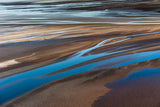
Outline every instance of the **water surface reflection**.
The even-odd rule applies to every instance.
[[[96,10],[96,7],[101,7],[105,4],[110,4],[106,1],[92,1],[88,2],[82,1],[77,2],[73,1],[67,1],[69,2],[63,1],[58,2],[56,1],[44,1],[46,2],[39,0],[26,0],[28,1],[20,0],[10,0],[6,1],[0,1],[0,23],[3,24],[63,24],[84,23],[111,23],[115,22],[107,19],[114,18],[126,18],[130,20],[129,22],[133,20],[144,21],[142,20],[150,21],[154,19],[159,23],[159,19],[160,15],[158,12],[154,11],[150,11],[132,10],[121,10],[103,9],[99,10],[98,8]],[[90,8],[95,8],[94,10],[80,9],[79,10],[73,8],[78,8],[78,7],[83,8],[81,7]],[[92,18],[95,21],[91,21]],[[121,19],[119,19],[119,22],[121,22]],[[73,9],[69,9],[72,7]],[[103,19],[104,21],[100,20]]]
[[[112,83],[107,83],[106,86],[107,87],[111,89],[111,91],[104,96],[102,97],[94,103],[93,107],[100,107],[98,106],[105,107],[137,107],[135,106],[142,107],[159,107],[160,101],[159,102],[160,96],[160,68],[149,68],[141,70],[131,73],[125,77],[116,81]]]

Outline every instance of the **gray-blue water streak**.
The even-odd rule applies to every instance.
[[[1,79],[0,80],[0,95],[1,97],[0,102],[1,104],[5,102],[23,94],[29,91],[47,83],[52,81],[66,77],[77,74],[93,70],[96,70],[92,68],[98,67],[101,64],[108,64],[113,62],[114,61],[124,59],[129,57],[132,59],[131,60],[127,62],[123,61],[121,65],[118,66],[123,66],[129,64],[152,59],[160,57],[159,52],[160,54],[160,51],[154,51],[138,53],[127,55],[122,56],[101,61],[97,62],[93,62],[89,64],[83,66],[77,67],[79,68],[74,67],[76,65],[87,61],[105,56],[114,54],[119,53],[125,52],[127,51],[134,50],[134,48],[129,50],[123,50],[110,53],[106,53],[108,52],[92,55],[83,55],[95,49],[103,46],[110,45],[115,43],[122,42],[131,38],[131,37],[147,35],[152,33],[148,33],[144,34],[141,34],[125,36],[123,36],[127,38],[125,38],[115,42],[107,43],[105,42],[109,42],[111,40],[119,38],[123,38],[122,37],[118,37],[107,39],[90,48],[86,49],[76,53],[71,57],[61,62],[56,63],[43,67],[37,69],[22,73],[14,75]],[[73,68],[67,71],[53,75],[47,75],[53,72],[55,72],[59,70],[63,70],[65,68],[71,67],[72,65],[73,67]],[[158,32],[154,32],[151,34],[160,33]],[[135,56],[140,56],[136,58],[135,57]],[[103,68],[104,67],[100,68],[103,69]]]
[[[105,23],[110,23],[110,21],[101,21],[101,18],[124,18],[122,17],[137,19],[143,19],[150,18],[151,19],[160,17],[160,13],[151,11],[152,12],[148,12],[137,10],[112,10],[108,9],[104,10],[94,10],[90,11],[86,10],[69,10],[70,7],[74,8],[83,7],[92,7],[97,6],[95,7],[102,6],[102,4],[107,1],[88,2],[70,3],[64,3],[62,2],[58,4],[46,5],[48,4],[42,4],[42,0],[41,2],[41,4],[39,0],[8,0],[3,1],[1,0],[0,3],[0,24],[64,24],[83,23]],[[88,20],[92,18],[100,18],[95,21],[90,21]],[[31,4],[23,5],[22,4],[28,2],[32,3]],[[16,3],[18,2],[22,5],[14,5],[14,3]],[[11,3],[10,5],[4,4],[6,3]],[[79,20],[77,19],[82,19],[86,21]],[[78,18],[75,20],[73,20],[73,18]],[[86,20],[85,18],[90,18]],[[116,20],[115,24],[117,22]],[[45,2],[44,0],[43,3]]]
[[[98,63],[95,68],[94,66],[91,70],[95,70],[99,68],[104,69],[108,68],[112,68],[124,66],[136,63],[141,62],[148,60],[159,58],[160,58],[160,50],[156,50],[158,51],[152,51],[137,53],[126,55],[121,56],[112,58],[99,62],[98,61],[99,65]]]
[[[55,77],[51,78],[40,78],[43,76],[49,73],[69,67],[86,61],[100,57],[105,56],[110,54],[112,53],[103,53],[95,55],[83,56],[86,53],[101,46],[106,40],[105,40],[90,48],[79,52],[74,55],[73,56],[73,57],[68,59],[64,61],[53,64],[43,67],[33,70],[29,71],[24,73],[18,74],[4,78],[5,79],[0,79],[0,97],[1,95],[0,104],[1,104],[16,97],[29,91],[42,85],[54,80],[59,79],[64,77],[69,76],[73,74],[72,72],[68,74],[70,75],[61,74],[57,74]],[[109,38],[108,40],[110,40]],[[7,97],[6,95],[7,93]]]
[[[38,70],[43,70],[38,72],[37,70],[30,71],[25,73],[19,74],[9,77],[2,79],[1,78],[0,87],[0,95],[1,97],[0,102],[3,103],[9,100],[25,93],[31,90],[49,82],[59,79],[69,76],[85,72],[93,70],[92,68],[97,66],[98,65],[102,63],[101,61],[93,63],[83,66],[73,69],[69,70],[68,71],[53,75],[49,76],[47,76],[41,75],[46,72],[45,70],[41,69]],[[143,57],[135,60],[134,59],[132,63],[136,63],[136,62],[148,60],[158,58],[160,58],[160,51],[152,51],[150,55],[148,51],[148,54],[149,56],[146,55],[146,57],[142,56],[146,54],[146,52],[138,53],[136,53],[136,56],[141,56]],[[113,61],[113,59],[109,59],[111,60],[105,60],[109,63]],[[119,58],[122,58],[127,57],[128,59],[128,55],[124,56]],[[133,56],[132,55],[131,53],[130,57],[134,57],[135,57],[135,53]],[[123,67],[126,63],[126,65],[129,63],[124,62],[123,65]],[[53,68],[51,69],[54,71],[54,68]],[[58,69],[58,67],[55,68],[56,69]],[[117,59],[119,59],[118,57]],[[142,59],[144,60],[141,60]]]

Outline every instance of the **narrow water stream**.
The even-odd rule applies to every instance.
[[[129,51],[136,50],[136,48],[124,49],[119,51],[111,52],[107,52],[96,54],[84,55],[87,53],[101,47],[126,41],[135,37],[142,36],[150,34],[159,34],[160,32],[152,32],[154,33],[149,33],[133,35],[125,36],[126,38],[118,40],[113,42],[108,41],[113,40],[119,38],[119,37],[107,39],[90,48],[81,51],[74,54],[70,57],[63,61],[59,62],[49,65],[39,68],[29,71],[23,73],[17,74],[0,79],[0,95],[1,97],[0,102],[1,104],[14,98],[34,89],[43,85],[49,82],[66,77],[77,74],[98,69],[104,69],[104,67],[99,67],[99,65],[108,64],[113,63],[112,66],[105,66],[105,70],[107,68],[124,66],[126,65],[144,61],[153,59],[160,58],[160,52],[159,50],[143,52],[132,54],[119,56],[107,59],[103,59],[103,60],[86,64],[82,65],[88,61],[115,54],[124,53]],[[118,61],[116,60],[121,60],[120,63],[115,63]],[[67,71],[66,68],[70,68]],[[76,66],[79,65],[78,67]]]
[[[111,30],[117,25],[145,25],[160,25],[160,13],[157,11],[146,11],[135,9],[114,9],[106,8],[102,9],[97,7],[103,7],[105,3],[105,5],[109,5],[110,2],[104,0],[92,1],[77,1],[69,0],[71,1],[60,0],[26,0],[0,0],[0,46],[5,46],[16,43],[32,41],[32,42],[36,41],[54,39],[61,39],[67,37],[71,39],[73,34],[78,34],[74,37],[80,38],[83,36],[76,36],[79,35],[87,34],[88,38],[92,36],[89,35],[102,35],[111,33],[115,33]],[[121,33],[114,37],[113,36],[106,38],[97,44],[91,47],[77,52],[71,55],[65,59],[55,63],[21,73],[16,74],[6,77],[0,78],[0,104],[2,104],[50,82],[67,77],[78,74],[91,71],[108,69],[120,67],[153,59],[160,58],[160,51],[158,47],[159,43],[157,42],[159,38],[155,36],[160,34],[160,32],[154,27],[150,29],[146,26],[148,33],[142,33],[136,34],[140,31],[134,32],[130,32],[131,30],[134,31],[134,28],[127,30],[123,28],[124,32],[113,30]],[[114,90],[109,93],[112,99],[116,98],[120,91],[117,90],[122,90],[125,86],[123,85],[136,84],[131,80],[136,80],[135,75],[140,79],[144,79],[149,78],[149,75],[152,75],[151,81],[155,76],[156,80],[155,86],[159,84],[159,80],[156,74],[159,75],[158,71],[160,70],[159,68],[155,69],[145,69],[131,74],[126,77],[115,82],[106,85]],[[138,38],[132,43],[128,43],[128,48],[118,47],[122,49],[109,50],[105,51],[102,48],[121,43],[130,42],[134,38]],[[0,68],[7,67],[6,63],[11,65],[19,63],[20,62],[16,62],[19,58],[6,61],[4,61],[5,63],[1,63]],[[144,42],[144,45],[148,43],[150,38],[154,43],[148,47],[144,47],[141,51],[141,45],[135,43]],[[53,31],[54,26],[50,29],[47,25],[65,25],[59,28],[56,26]],[[94,30],[90,29],[90,25],[94,25],[95,24],[99,26],[97,28],[92,26]],[[105,26],[99,27],[103,24],[111,25],[110,29]],[[149,39],[138,40],[141,36],[149,38]],[[93,51],[98,50],[102,49],[103,52],[95,53]],[[100,104],[105,102],[95,102],[95,107]],[[107,94],[102,98],[106,99],[110,99]],[[145,74],[146,71],[146,78],[140,77]],[[105,32],[108,28],[111,32]],[[67,26],[69,25],[73,25],[75,24],[78,26]],[[118,99],[117,104],[122,101]],[[116,95],[114,88],[117,88]],[[144,28],[142,28],[142,32],[145,32]],[[148,37],[154,35],[153,38]],[[123,95],[127,95],[122,91]],[[22,27],[21,25],[28,25]],[[102,31],[102,33],[96,33]],[[99,31],[96,29],[101,29]],[[125,30],[127,33],[125,35]],[[31,56],[35,54],[34,52]],[[142,81],[144,83],[146,84],[146,82]],[[6,25],[5,27],[2,25]],[[125,81],[129,81],[126,83]],[[115,28],[119,29],[118,27]],[[122,80],[127,79],[124,81]]]

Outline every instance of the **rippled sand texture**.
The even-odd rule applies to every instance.
[[[52,106],[57,107],[61,106],[70,107],[90,107],[98,97],[103,95],[111,89],[104,87],[104,84],[112,82],[125,76],[129,73],[134,71],[152,67],[158,68],[160,48],[160,25],[119,25],[97,24],[80,24],[78,25],[40,25],[34,26],[30,25],[20,26],[20,25],[9,27],[11,26],[1,26],[1,45],[0,49],[1,55],[1,70],[0,89],[1,97],[0,102],[3,106],[28,107],[28,106],[35,107]]]

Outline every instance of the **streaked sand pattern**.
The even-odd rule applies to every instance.
[[[60,1],[54,0],[33,0],[25,1],[19,0],[9,1],[0,1],[0,28],[0,106],[5,107],[155,107],[159,106],[159,88],[160,48],[160,19],[159,6],[160,2],[132,2],[116,1],[112,2],[101,0],[64,0]],[[137,97],[140,98],[137,102]]]
[[[80,24],[76,25],[57,25],[29,26],[25,25],[21,26],[13,26],[13,29],[17,29],[21,28],[22,30],[12,32],[10,26],[4,26],[4,28],[1,32],[1,37],[7,42],[1,43],[1,50],[3,50],[1,56],[2,63],[14,59],[18,62],[12,65],[8,65],[1,69],[1,88],[1,92],[6,93],[10,96],[12,100],[4,104],[4,106],[16,104],[16,107],[23,106],[42,106],[46,105],[46,100],[50,104],[56,106],[60,105],[64,106],[65,105],[69,107],[72,106],[78,106],[77,104],[82,101],[85,102],[83,106],[86,107],[92,104],[97,98],[105,93],[108,89],[103,86],[107,81],[114,81],[118,78],[122,78],[119,68],[126,69],[127,66],[134,66],[137,64],[141,64],[141,62],[146,62],[146,64],[148,60],[154,60],[149,63],[153,63],[159,56],[159,49],[160,29],[159,25],[119,25],[97,24]],[[60,88],[58,84],[56,89],[50,89],[56,91],[52,92],[45,88],[45,93],[55,94],[54,92],[58,93],[60,99],[56,97],[55,102],[50,102],[50,97],[45,94],[47,100],[43,99],[40,101],[44,103],[39,103],[38,99],[41,95],[44,96],[42,92],[38,93],[34,91],[36,91],[55,82],[61,83],[67,92]],[[103,77],[104,74],[109,75],[107,72],[115,72],[119,73],[111,80],[110,77],[101,80],[101,76]],[[18,91],[16,95],[9,94],[11,87]],[[76,90],[69,91],[68,88],[75,87],[76,84],[83,84],[79,86],[76,86]],[[66,103],[73,100],[67,95],[71,94],[71,98],[74,98],[75,103]],[[16,103],[20,99],[24,97],[27,99],[21,102],[23,103]],[[61,104],[58,100],[59,100],[65,96],[64,103]],[[34,97],[25,97],[30,95],[30,93],[37,93]],[[74,96],[78,96],[77,89],[83,95],[77,98]],[[5,53],[5,51],[13,49],[12,53]],[[25,84],[27,81],[33,84],[32,86]],[[136,69],[142,69],[143,67],[137,65]],[[98,81],[104,81],[95,83],[96,78],[100,78]],[[88,99],[86,102],[82,100],[84,97]],[[2,103],[8,100],[4,98],[1,102]],[[69,81],[71,77],[76,82]],[[61,82],[63,77],[66,82]],[[89,77],[83,77],[83,75],[89,75]],[[28,99],[34,100],[34,104]],[[22,87],[26,87],[24,91],[19,91],[24,89]],[[86,82],[91,85],[85,85]],[[18,98],[12,99],[17,96],[19,96]],[[126,71],[128,74],[131,71]],[[26,75],[27,78],[22,78]],[[43,35],[42,37],[36,35]],[[78,75],[82,75],[82,78],[80,77]],[[2,83],[5,82],[6,86]],[[86,91],[90,89],[90,92]],[[88,81],[93,81],[93,83]],[[83,87],[84,89],[79,88]],[[24,102],[27,101],[27,104]],[[145,67],[145,63],[143,66]]]

